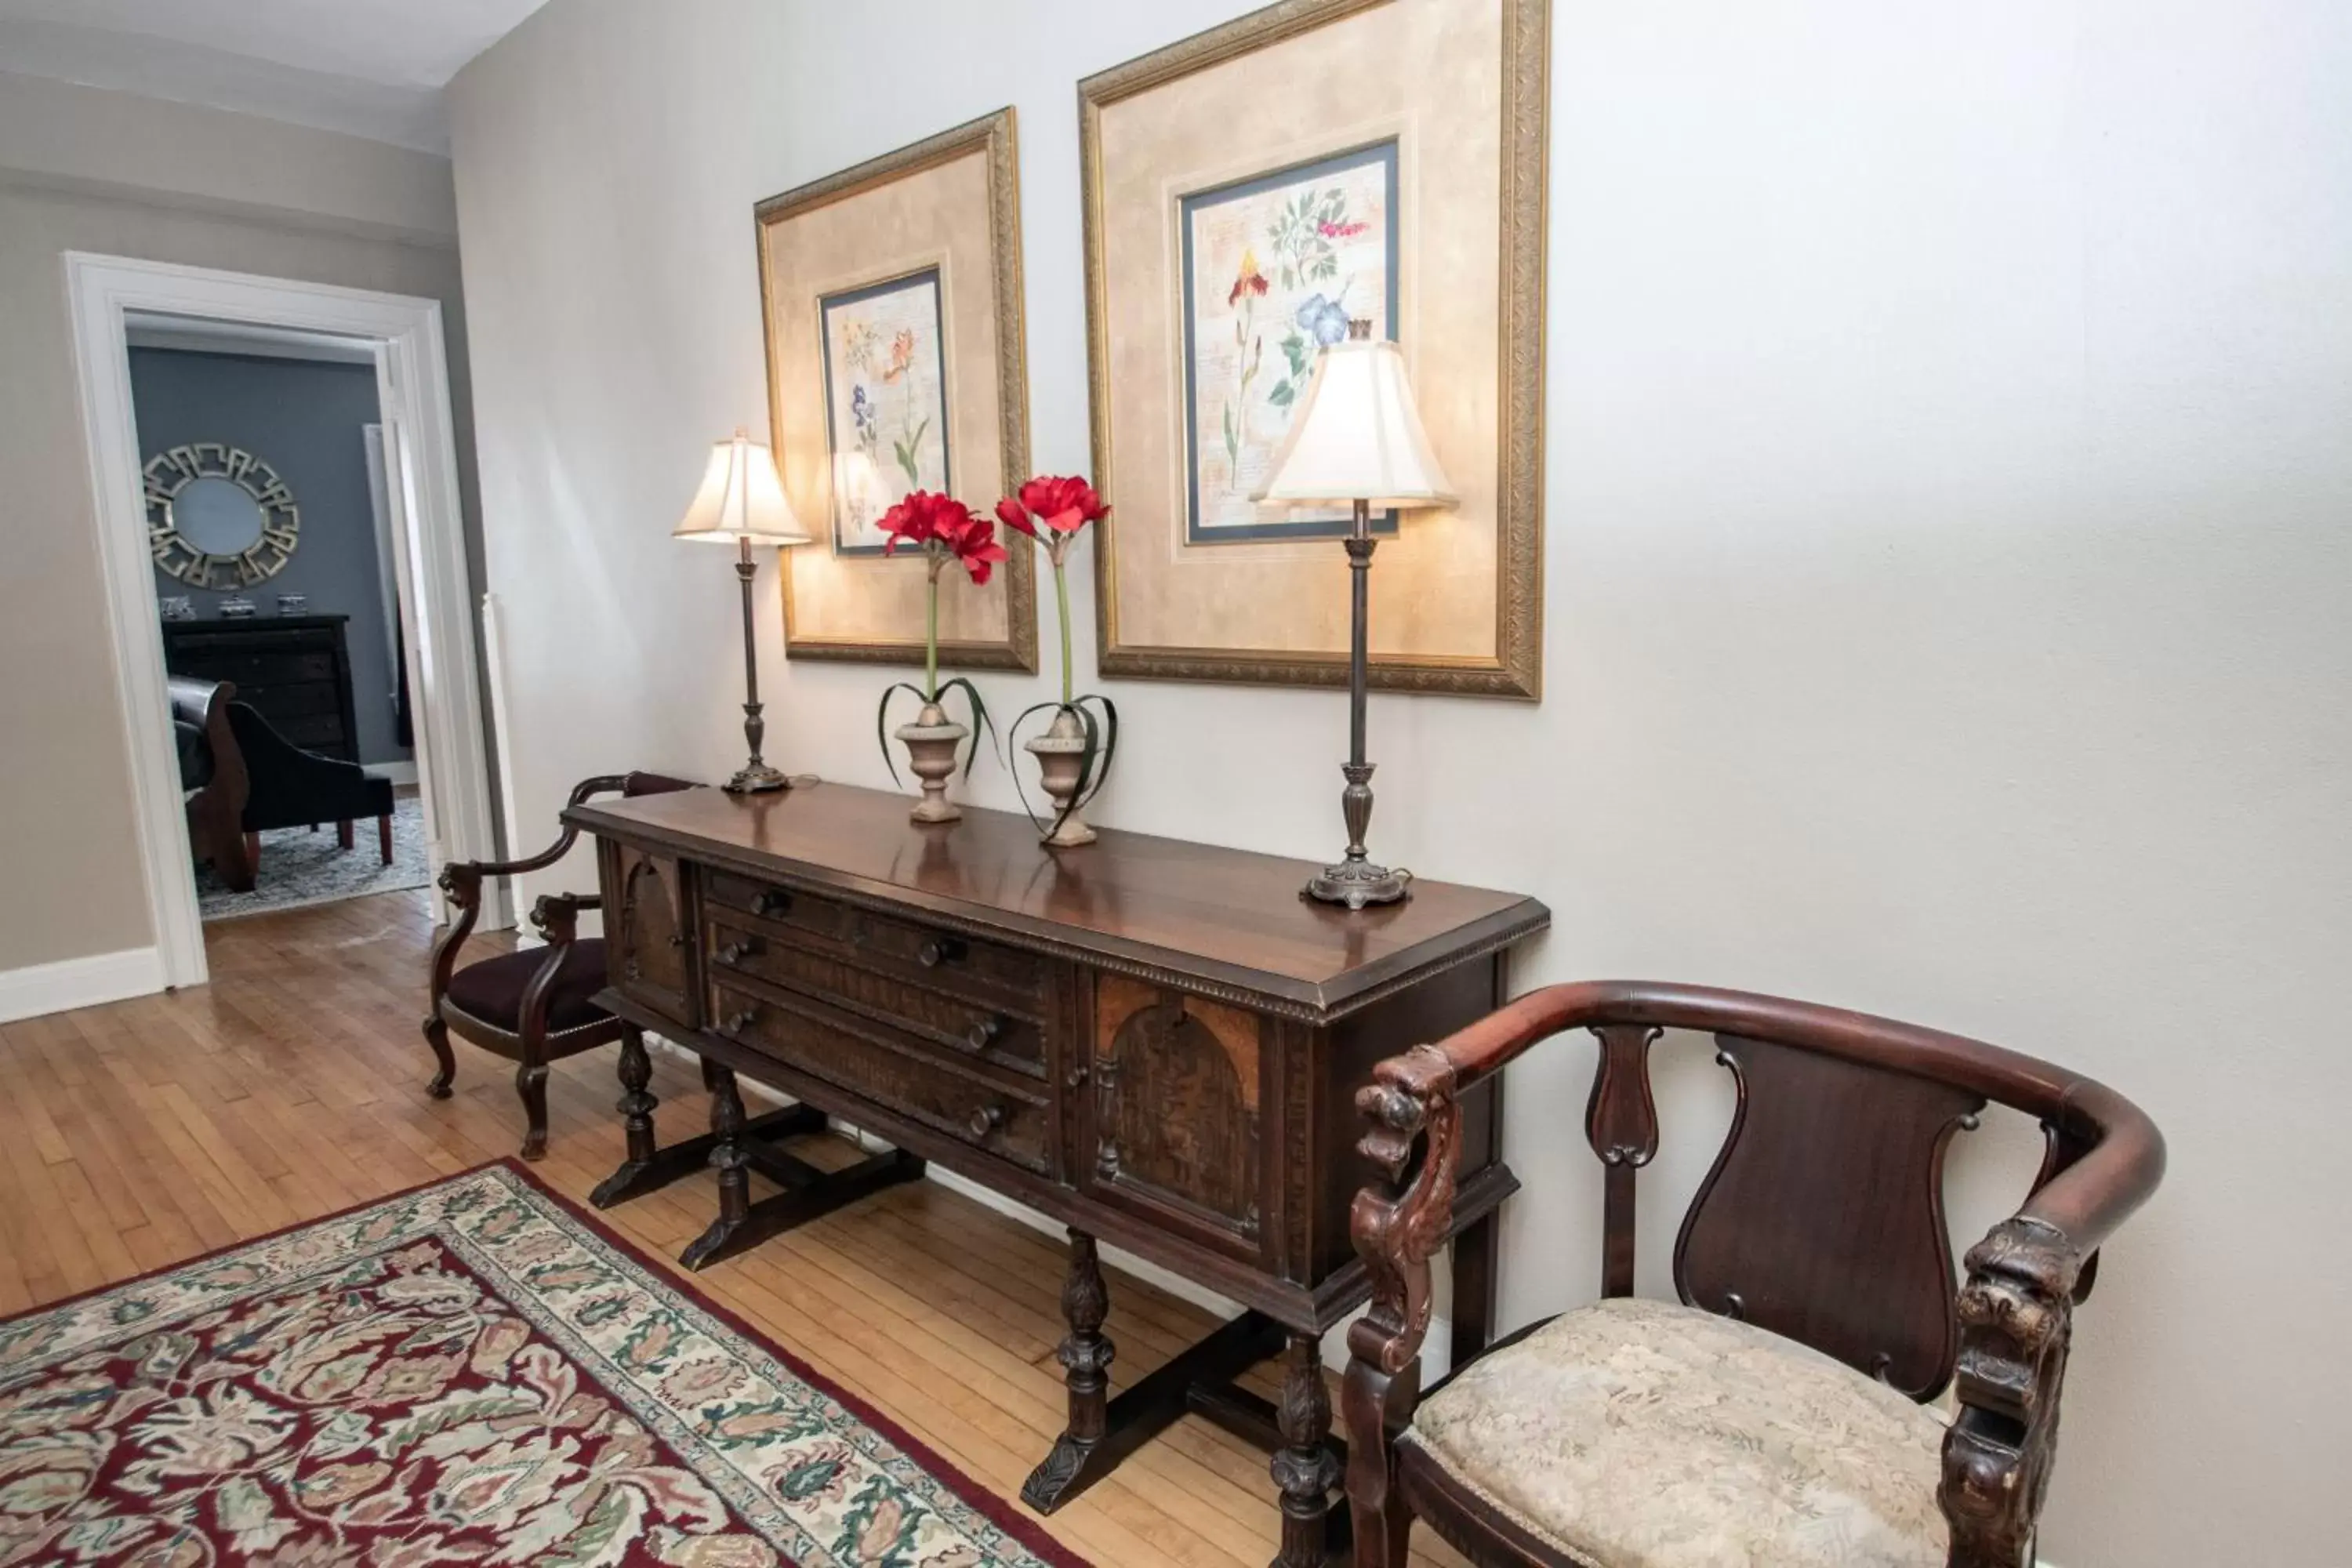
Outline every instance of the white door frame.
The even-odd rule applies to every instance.
[[[129,374],[125,312],[153,312],[344,335],[374,344],[381,414],[404,461],[394,482],[404,506],[405,602],[414,607],[409,650],[434,863],[497,858],[441,309],[436,300],[137,259],[68,251],[64,257],[122,717],[132,770],[137,835],[166,986],[200,984],[208,976],[169,713],[153,570],[146,542],[142,469]],[[511,924],[501,879],[485,886],[486,924]]]

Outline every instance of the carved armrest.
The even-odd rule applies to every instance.
[[[1459,1081],[1440,1045],[1423,1045],[1375,1066],[1372,1083],[1358,1092],[1356,1104],[1370,1124],[1357,1150],[1387,1177],[1387,1191],[1375,1184],[1360,1190],[1351,1206],[1350,1234],[1374,1286],[1369,1311],[1349,1331],[1351,1355],[1392,1376],[1415,1361],[1427,1328],[1432,1304],[1430,1258],[1444,1238],[1457,1185],[1460,1134]]]
[[[552,989],[573,955],[578,913],[584,909],[601,908],[601,899],[593,894],[559,893],[540,897],[530,914],[530,922],[546,939],[550,954],[534,973],[521,999],[519,1029],[527,1039],[543,1038],[547,1008]]]
[[[1957,1301],[1961,1337],[1953,1384],[1958,1405],[1944,1443],[1939,1502],[1950,1528],[1949,1568],[2018,1568],[2028,1563],[2054,1460],[2074,1310],[2091,1291],[2100,1246],[2152,1193],[2163,1175],[2166,1150],[2159,1131],[2137,1106],[2095,1081],[2076,1079],[2045,1123],[2050,1149],[2037,1189],[2019,1214],[1999,1224],[1966,1255],[1967,1277]]]
[[[2088,1255],[2063,1235],[2040,1221],[2020,1215],[1998,1225],[1967,1257],[1968,1277],[1958,1300],[1961,1342],[1954,1379],[1958,1406],[1945,1439],[1938,1500],[1950,1529],[1949,1568],[2021,1568],[2028,1563],[2055,1455],[2061,1393],[2070,1344],[2073,1308]]]

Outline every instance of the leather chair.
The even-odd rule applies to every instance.
[[[250,780],[250,791],[241,816],[249,855],[257,867],[259,833],[269,830],[336,821],[341,848],[352,847],[354,819],[376,817],[380,855],[384,865],[393,863],[392,819],[395,795],[391,782],[367,774],[362,765],[303,750],[282,737],[258,710],[242,702],[230,703],[227,717]]]
[[[252,891],[256,871],[242,822],[250,790],[246,765],[229,720],[236,690],[235,684],[173,676],[167,682],[192,856],[199,863],[208,862],[233,891]]]
[[[1387,1177],[1354,1200],[1352,1236],[1375,1283],[1372,1310],[1351,1329],[1343,1400],[1349,1446],[1347,1477],[1358,1568],[1402,1568],[1414,1516],[1479,1564],[1588,1568],[2027,1568],[2053,1461],[2074,1308],[2091,1292],[2099,1248],[2160,1182],[2165,1145],[2141,1110],[2098,1083],[1997,1047],[1880,1018],[1748,994],[1654,984],[1599,983],[1541,989],[1453,1036],[1383,1062],[1357,1100],[1371,1125],[1359,1148]],[[1604,1170],[1603,1298],[1486,1348],[1422,1398],[1417,1357],[1430,1315],[1430,1257],[1450,1225],[1464,1091],[1551,1035],[1589,1028],[1601,1044],[1585,1132]],[[1647,1053],[1664,1028],[1710,1031],[1738,1090],[1732,1130],[1679,1229],[1672,1270],[1680,1304],[1633,1300],[1636,1174],[1659,1147]],[[2030,1197],[1970,1251],[1958,1289],[1939,1191],[1945,1151],[1990,1100],[2039,1119],[2046,1152]],[[1948,1422],[1928,1407],[1957,1374],[1957,1410]]]
[[[625,1037],[640,1056],[644,1047],[635,1029],[595,1005],[593,998],[607,984],[604,940],[576,936],[578,912],[601,907],[598,895],[568,893],[542,896],[530,917],[548,941],[544,948],[518,949],[457,968],[457,955],[478,919],[484,879],[534,871],[553,865],[573,847],[578,830],[567,825],[552,847],[537,855],[509,862],[451,863],[437,880],[457,914],[435,946],[430,980],[430,1009],[421,1027],[438,1065],[427,1092],[438,1100],[450,1096],[457,1064],[446,1037],[451,1033],[518,1065],[514,1081],[527,1115],[521,1154],[528,1161],[543,1157],[547,1135],[545,1081],[551,1062]],[[572,790],[566,807],[604,793],[635,797],[698,787],[691,783],[646,773],[592,777]]]

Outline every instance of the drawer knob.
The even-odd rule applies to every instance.
[[[755,1019],[756,1008],[746,1008],[727,1017],[719,1026],[719,1033],[731,1037],[738,1036]]]
[[[758,940],[747,937],[727,943],[714,954],[715,961],[721,965],[731,967],[739,965],[744,958],[756,954],[761,950]]]
[[[924,967],[935,968],[943,963],[960,962],[967,953],[966,944],[960,939],[950,936],[940,936],[925,941],[919,951],[918,959]]]
[[[966,1038],[974,1050],[985,1049],[1002,1037],[1009,1022],[1003,1014],[992,1014],[975,1022],[967,1032]]]
[[[769,917],[781,915],[791,908],[792,894],[780,889],[766,889],[756,894],[750,901],[751,911],[756,915]]]
[[[985,1139],[1003,1127],[1006,1118],[1005,1107],[1000,1103],[987,1105],[975,1111],[968,1124],[974,1139]]]

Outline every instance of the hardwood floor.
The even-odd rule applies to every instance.
[[[425,889],[220,923],[206,929],[213,983],[188,991],[0,1026],[0,1315],[6,1315],[515,1152],[521,1127],[508,1066],[460,1042],[456,1097],[435,1102],[423,1092],[432,1061],[417,1032],[432,928]],[[898,1186],[703,1272],[697,1282],[804,1360],[874,1404],[1005,1499],[1012,1499],[1062,1424],[1058,1299],[1065,1246],[929,1182]],[[1264,1454],[1190,1417],[1044,1524],[1102,1568],[1259,1568],[1277,1549],[1280,1525]],[[537,1173],[579,1199],[622,1157],[612,1050],[560,1062],[550,1077],[551,1149]],[[1112,1275],[1113,1388],[1124,1388],[1213,1325],[1207,1314],[1136,1280]],[[696,1179],[611,1211],[606,1220],[657,1256],[670,1258],[716,1212],[710,1183]],[[709,1103],[691,1068],[657,1055],[655,1088],[666,1138],[703,1130]],[[1417,1534],[1417,1563],[1458,1565],[1454,1553]],[[809,1158],[853,1159],[847,1144],[819,1139]]]

